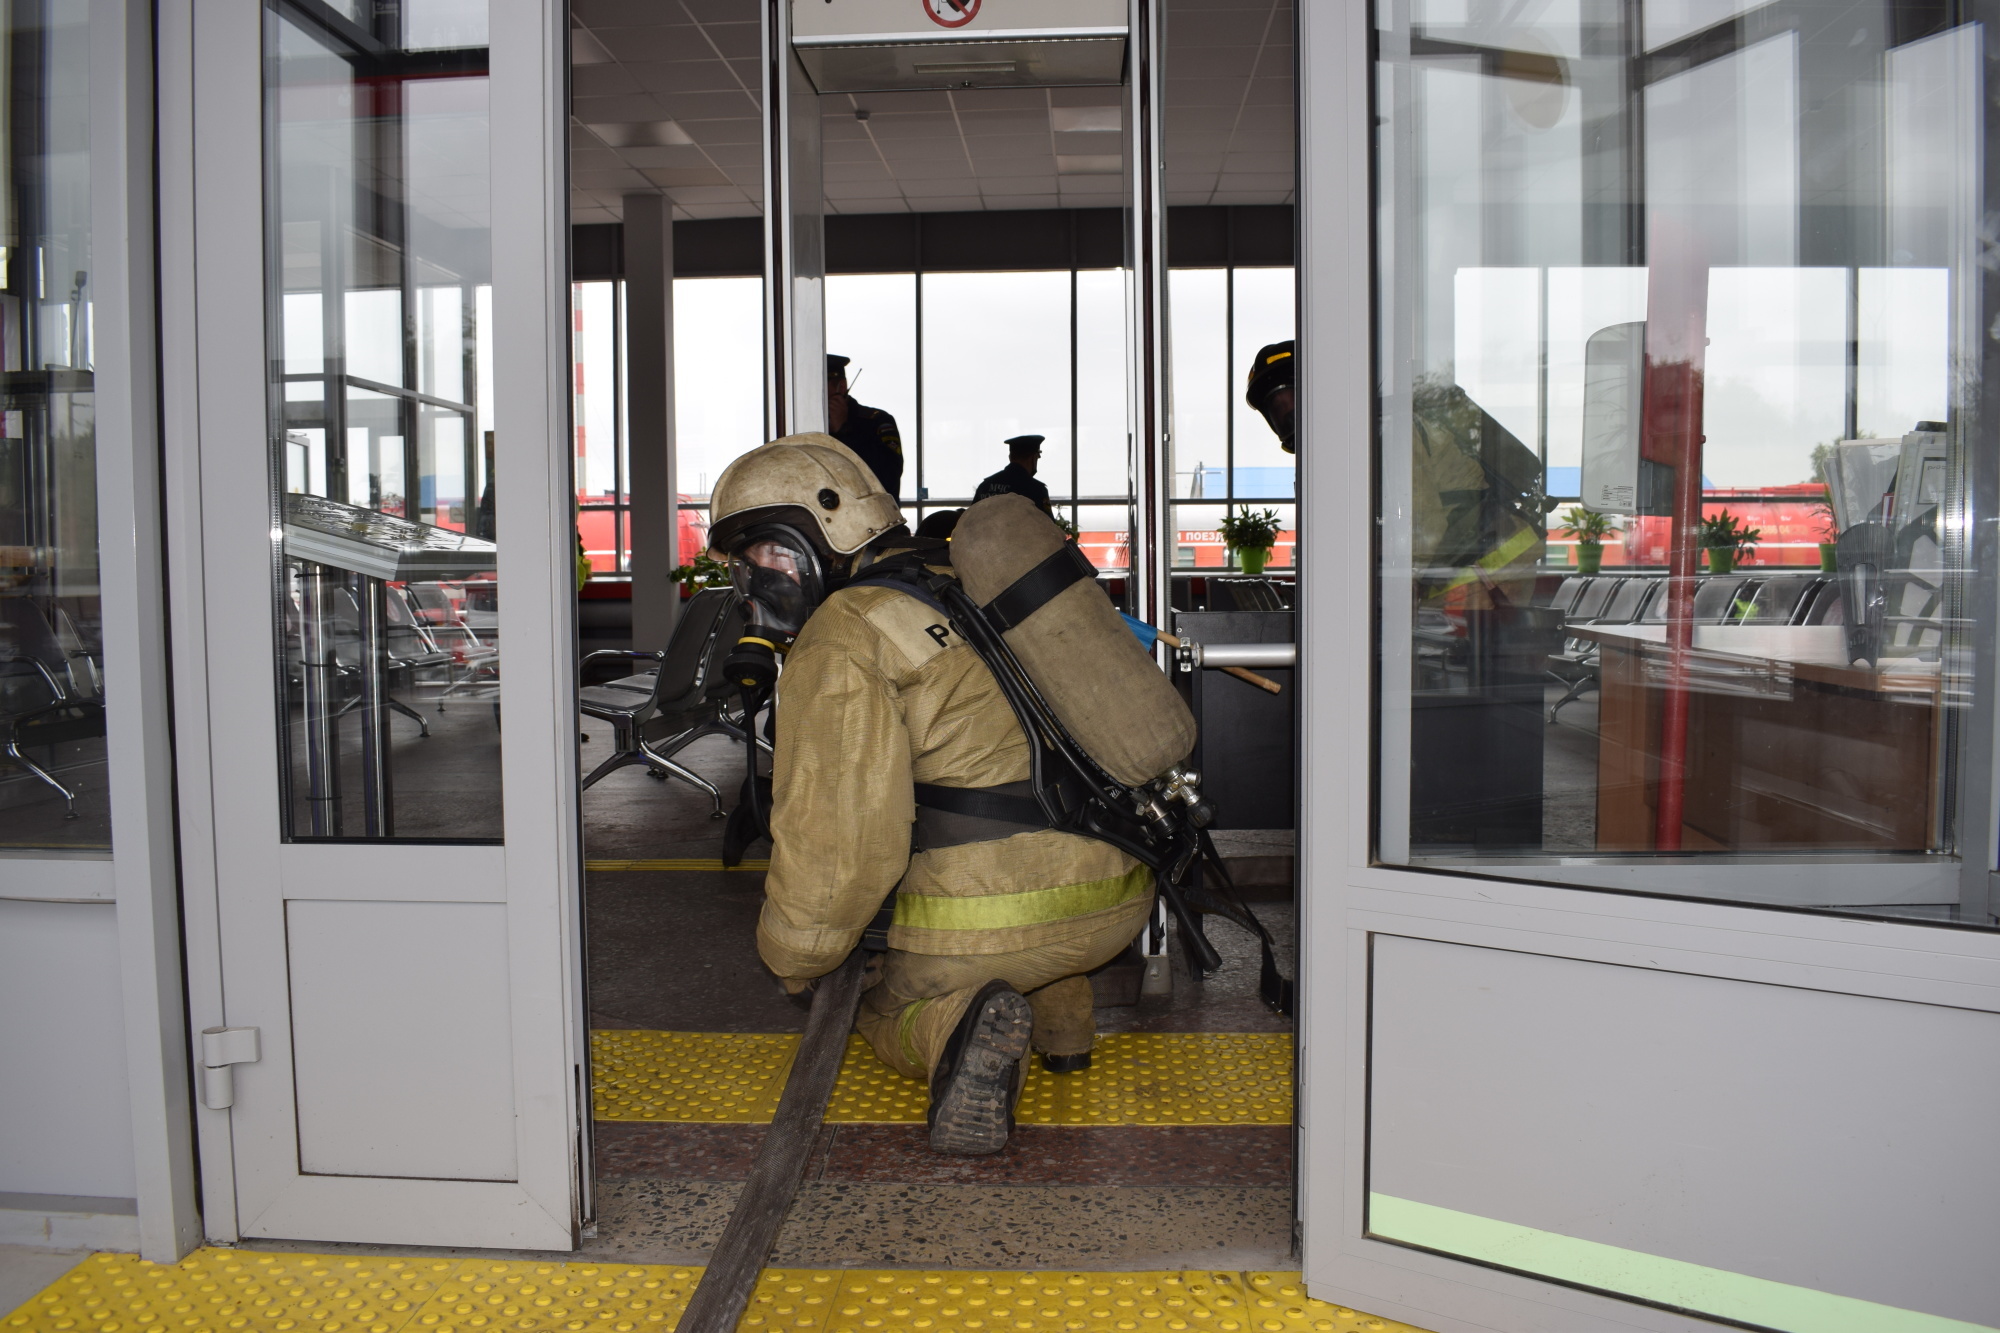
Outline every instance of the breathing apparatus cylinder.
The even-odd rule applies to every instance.
[[[1196,722],[1175,688],[1139,644],[1095,579],[1077,578],[1003,631],[1005,640],[1060,721],[1086,753],[1117,781],[1136,787],[1168,771],[1191,754],[1197,735]],[[954,571],[971,600],[992,612],[996,598],[1065,550],[1066,539],[1060,528],[1025,497],[1008,494],[985,499],[967,509],[952,536],[951,555]]]

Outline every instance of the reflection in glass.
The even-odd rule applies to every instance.
[[[275,377],[270,389],[279,553],[278,609],[287,830],[292,838],[420,838],[480,841],[500,838],[499,667],[491,396],[491,284],[484,0],[439,0],[337,11],[280,2],[267,12],[269,254]]]
[[[0,186],[0,848],[110,847],[96,510],[89,157],[88,5],[79,0],[0,10],[0,46],[10,111],[0,125],[5,184]]]
[[[1443,865],[1563,857],[1847,855],[1795,895],[1796,904],[1949,912],[1959,900],[1956,829],[1971,669],[1965,531],[1978,290],[1969,286],[1980,194],[1978,28],[1905,18],[1845,26],[1746,17],[1732,0],[1536,11],[1425,0],[1386,6],[1380,92],[1384,671],[1408,694],[1385,718],[1381,846],[1385,860]],[[1853,860],[1856,853],[1938,858],[1935,871],[1888,877]],[[1728,893],[1690,870],[1686,893]]]

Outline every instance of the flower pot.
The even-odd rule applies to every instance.
[[[1575,564],[1580,573],[1593,575],[1600,572],[1603,558],[1603,546],[1597,543],[1579,543],[1574,549]]]
[[[1705,549],[1708,561],[1709,572],[1713,574],[1725,574],[1734,571],[1736,560],[1736,553],[1734,547],[1710,547]]]
[[[1237,552],[1243,572],[1247,575],[1255,577],[1262,574],[1271,554],[1271,548],[1240,548]]]
[[[1837,571],[1836,545],[1832,543],[1819,543],[1818,548],[1821,573],[1833,573]]]

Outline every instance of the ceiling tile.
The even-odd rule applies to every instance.
[[[947,180],[969,182],[974,179],[974,171],[961,157],[957,160],[919,161],[891,159],[890,168],[894,180],[900,183]]]
[[[760,59],[762,46],[761,24],[753,19],[749,22],[721,23],[703,23],[703,30],[722,56],[729,59]]]
[[[1242,173],[1226,171],[1220,176],[1220,188],[1227,190],[1244,191],[1269,191],[1288,192],[1295,187],[1295,179],[1290,173]]]
[[[754,166],[762,167],[763,149],[761,142],[746,144],[705,144],[704,149],[710,159],[719,167]]]
[[[872,140],[863,139],[856,141],[836,141],[823,144],[822,159],[826,163],[878,162],[881,157],[881,152]],[[762,151],[760,143],[758,151]]]
[[[726,63],[715,59],[698,60],[632,62],[621,66],[628,71],[636,87],[651,92],[667,93],[724,91],[741,93],[743,89]]]
[[[1250,77],[1258,67],[1262,48],[1254,46],[1220,46],[1192,47],[1177,49],[1170,46],[1166,63],[1166,72],[1169,82],[1181,77]]]
[[[663,9],[679,17],[678,9],[659,0],[572,0],[571,11],[574,18],[592,29],[634,25],[649,26],[659,23]]]
[[[918,211],[933,212],[953,212],[980,211],[983,202],[978,196],[942,196],[912,200],[912,207]]]
[[[878,115],[927,114],[948,116],[954,107],[949,94],[939,91],[885,91],[853,94],[851,100],[854,105]]]
[[[745,197],[743,191],[734,187],[724,185],[720,186],[668,186],[667,190],[677,203],[742,203]]]
[[[1290,106],[1253,106],[1241,108],[1236,125],[1239,138],[1246,132],[1254,133],[1281,132],[1289,136],[1293,131],[1296,121],[1295,109]]]
[[[1259,152],[1238,152],[1227,155],[1218,165],[1220,169],[1235,173],[1284,175],[1289,178],[1294,175],[1296,167],[1296,157],[1289,151]]]
[[[761,145],[763,140],[763,128],[761,119],[749,117],[682,122],[683,126],[696,142],[704,146],[730,144],[750,144]]]
[[[655,0],[655,4],[674,8],[684,3],[686,11],[700,23],[757,22],[761,7],[757,0]]]
[[[982,179],[1015,179],[1025,176],[1055,176],[1056,167],[1055,156],[1045,153],[1039,156],[999,159],[974,159],[974,172]]]
[[[1261,7],[1245,12],[1211,11],[1177,12],[1170,14],[1166,27],[1166,37],[1170,54],[1177,48],[1201,49],[1224,46],[1260,46],[1266,37],[1268,11]],[[1289,30],[1272,23],[1273,30]]]
[[[964,142],[955,138],[926,140],[886,140],[879,145],[881,153],[893,164],[900,161],[953,161],[963,165],[967,162]]]
[[[866,182],[886,183],[892,180],[890,173],[879,161],[850,163],[828,163],[823,166],[823,179],[829,183],[839,182],[843,183]]]
[[[700,28],[690,23],[656,23],[642,25],[598,28],[592,32],[615,60],[630,63],[661,62],[690,62],[716,59],[714,52]]]
[[[886,211],[900,211],[902,197],[900,192],[892,189],[886,191],[879,185],[862,182],[828,182],[825,188],[826,198],[847,203],[857,203],[861,201],[889,201],[893,206]],[[869,211],[864,209],[851,208],[847,211]]]
[[[1074,105],[1052,107],[1049,112],[1049,129],[1057,133],[1121,133],[1124,121],[1123,108],[1115,105]]]
[[[646,189],[650,183],[640,172],[627,168],[608,170],[595,170],[572,172],[572,185],[588,190],[605,190],[619,192],[629,189]]]
[[[712,164],[700,147],[689,146],[636,146],[619,149],[618,154],[627,165],[641,169],[668,169],[689,168],[712,169]]]
[[[642,174],[655,185],[677,191],[689,187],[732,186],[736,184],[724,173],[708,167],[670,167],[658,169],[647,169]]]
[[[572,113],[575,120],[581,123],[627,123],[652,121],[670,118],[660,100],[648,94],[637,94],[626,96],[604,97],[578,97],[572,103]]]
[[[996,211],[1038,209],[1052,209],[1060,206],[1061,202],[1060,196],[1052,192],[1044,195],[999,196],[990,197],[985,201],[988,207]]]
[[[1169,77],[1164,83],[1165,104],[1170,108],[1221,107],[1234,108],[1243,102],[1248,80],[1238,78],[1188,77],[1182,78]]]
[[[1230,149],[1235,137],[1229,130],[1211,131],[1194,131],[1177,129],[1170,122],[1164,136],[1164,147],[1170,158],[1181,152],[1196,153],[1222,153]]]
[[[1039,157],[1045,160],[1051,155],[1051,138],[1047,133],[1014,135],[990,135],[967,139],[966,144],[975,161],[1027,157]],[[1080,141],[1074,151],[1097,151],[1093,136],[1062,135],[1056,138],[1057,147],[1069,151],[1065,146],[1068,141]],[[1113,139],[1110,146],[1113,152],[1117,151],[1117,141]]]
[[[1054,194],[1058,188],[1057,178],[1051,171],[1042,174],[1008,178],[997,178],[983,175],[978,179],[982,194],[1008,196],[1026,194]]]
[[[930,180],[907,180],[901,182],[903,194],[909,199],[957,197],[976,193],[976,187],[971,177],[968,175],[950,179]]]
[[[570,33],[570,58],[573,66],[610,62],[614,58],[588,27],[573,26]]]
[[[759,216],[759,210],[744,203],[726,204],[697,204],[676,202],[676,215],[685,217],[691,220],[699,220],[751,216]]]
[[[1260,106],[1277,106],[1290,107],[1295,101],[1293,80],[1288,77],[1259,77],[1249,81],[1248,95],[1245,100],[1247,105]]]
[[[866,124],[854,119],[851,110],[844,110],[837,114],[830,112],[822,116],[822,136],[824,142],[867,140],[869,136]]]
[[[1034,134],[1045,136],[1049,131],[1048,112],[1044,109],[1029,110],[961,112],[959,116],[960,127],[967,138],[1001,135]]]
[[[756,99],[740,91],[715,91],[661,94],[657,99],[666,105],[673,119],[684,121],[756,116],[760,115]]]
[[[569,217],[572,225],[586,225],[606,223],[615,223],[621,220],[619,214],[607,208],[597,206],[579,207],[573,203],[570,210]]]
[[[1066,154],[1058,153],[1055,159],[1058,174],[1067,177],[1093,175],[1116,176],[1123,173],[1123,156],[1116,154]]]
[[[956,141],[960,136],[956,122],[949,114],[941,115],[874,115],[867,123],[871,133],[877,140],[896,140],[945,139]]]
[[[1048,105],[1047,92],[1041,89],[986,89],[956,91],[950,94],[953,105],[962,113],[969,111],[1043,109]]]

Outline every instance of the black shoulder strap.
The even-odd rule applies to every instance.
[[[1069,586],[1087,579],[1094,579],[1097,572],[1075,543],[1065,541],[1060,548],[1017,579],[981,609],[1003,633],[1019,625]]]

